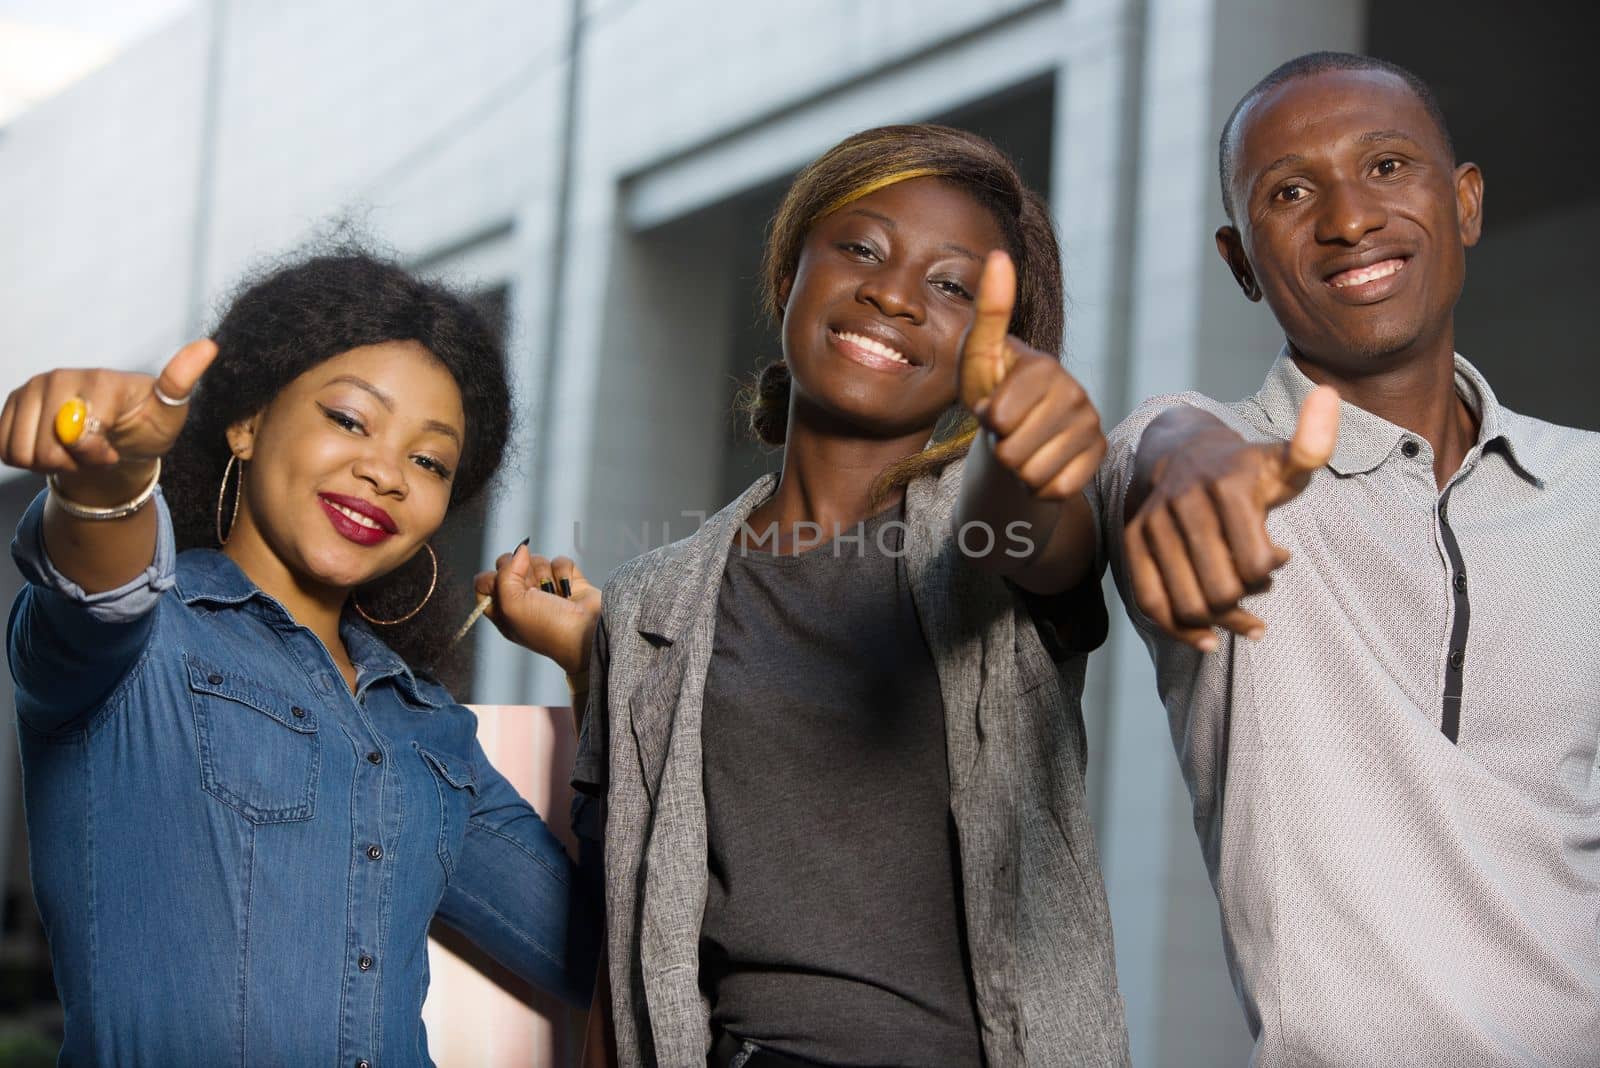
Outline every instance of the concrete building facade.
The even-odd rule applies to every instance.
[[[241,273],[348,218],[410,262],[481,292],[503,310],[519,385],[517,458],[492,499],[481,540],[456,549],[470,567],[528,536],[545,553],[572,551],[596,581],[640,547],[685,534],[774,458],[738,442],[728,410],[732,381],[776,352],[752,298],[762,227],[787,177],[846,133],[881,123],[938,119],[977,128],[1008,148],[1055,209],[1068,278],[1068,365],[1089,387],[1109,426],[1146,395],[1191,387],[1231,398],[1253,391],[1280,340],[1266,310],[1243,303],[1211,245],[1221,214],[1215,178],[1215,135],[1237,96],[1279,61],[1315,48],[1374,51],[1436,80],[1466,156],[1486,145],[1517,175],[1532,137],[1568,162],[1589,149],[1559,143],[1563,106],[1551,86],[1578,63],[1561,15],[1419,0],[1401,13],[1359,0],[905,0],[718,3],[711,0],[345,0],[339,3],[211,0],[132,49],[99,73],[0,129],[0,338],[6,388],[60,364],[152,368],[205,325]],[[1242,1065],[1250,1044],[1223,962],[1217,917],[1145,652],[1122,622],[1094,661],[1085,712],[1091,724],[1091,780],[1136,1064]],[[1576,400],[1597,375],[1582,359],[1576,312],[1600,278],[1575,235],[1600,235],[1600,189],[1589,173],[1545,186],[1515,176],[1502,226],[1489,160],[1488,238],[1470,260],[1460,342],[1514,406],[1572,424],[1596,421]],[[480,641],[472,697],[494,703],[562,702],[560,674],[496,638]],[[14,741],[0,730],[0,828],[17,828]],[[0,487],[0,522],[12,524],[32,485],[9,474]],[[1493,82],[1538,116],[1512,115],[1483,83],[1485,64],[1499,64]]]

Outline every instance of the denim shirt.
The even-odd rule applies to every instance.
[[[116,590],[88,595],[52,566],[43,548],[41,494],[19,525],[12,552],[28,583],[13,608],[9,628],[34,884],[66,1013],[61,1064],[431,1066],[420,1012],[428,982],[427,932],[437,915],[515,972],[578,1003],[588,1000],[600,932],[582,878],[551,831],[488,761],[475,739],[476,718],[437,684],[416,674],[364,625],[347,620],[340,633],[359,672],[353,695],[321,642],[219,552],[192,549],[177,557],[164,501],[154,561],[141,576]]]

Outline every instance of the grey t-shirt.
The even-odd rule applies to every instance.
[[[936,670],[918,621],[904,568],[902,508],[869,519],[848,537],[798,555],[734,547],[720,588],[715,641],[706,684],[702,730],[708,837],[709,885],[700,943],[701,984],[711,1002],[713,1025],[795,1056],[841,1065],[979,1065],[982,1059],[965,950],[942,704]]]

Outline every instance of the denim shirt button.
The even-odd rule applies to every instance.
[[[383,757],[381,752],[373,751],[366,754],[366,758],[372,765],[378,765],[382,763]]]
[[[304,708],[297,706],[291,707],[291,714],[296,718],[304,718],[306,714],[306,710]]]
[[[371,1068],[370,1062],[364,1059],[361,1059],[355,1062],[355,1068]]]
[[[375,962],[370,955],[363,954],[358,960],[358,966],[360,970],[364,972],[370,970]]]
[[[383,851],[380,845],[376,844],[371,844],[366,851],[367,855],[371,860],[376,861],[381,859],[383,855]]]
[[[220,685],[223,681],[223,677],[219,674],[215,673],[210,673],[207,678],[208,682],[212,685]]]

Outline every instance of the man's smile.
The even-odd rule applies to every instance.
[[[1323,283],[1340,303],[1363,305],[1380,301],[1394,294],[1405,282],[1407,269],[1412,257],[1408,254],[1391,253],[1370,254],[1353,261],[1347,258],[1342,262],[1336,261],[1328,265],[1323,274]]]

